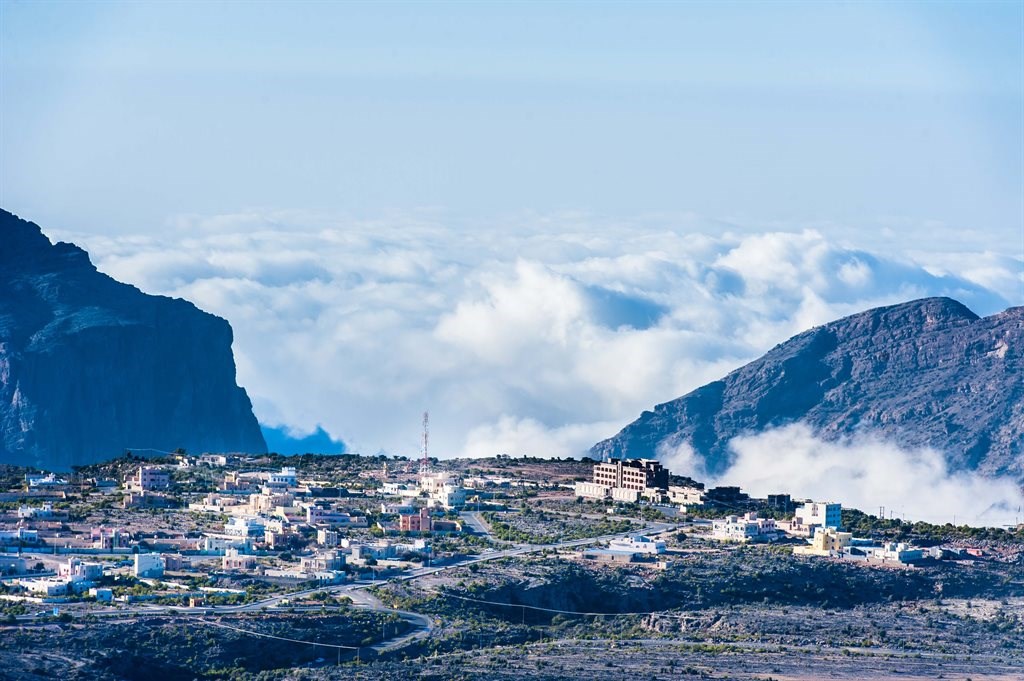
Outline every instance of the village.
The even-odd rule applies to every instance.
[[[609,564],[651,562],[665,570],[672,566],[664,538],[678,531],[724,543],[775,543],[789,547],[793,555],[907,569],[942,561],[973,561],[999,558],[976,546],[934,544],[927,546],[855,536],[844,528],[841,503],[833,501],[795,501],[786,493],[753,500],[736,486],[711,488],[687,479],[671,485],[672,473],[653,459],[557,462],[555,474],[542,463],[524,467],[508,457],[474,461],[474,466],[459,468],[456,462],[364,459],[352,475],[311,474],[292,464],[269,470],[258,457],[214,455],[191,456],[181,453],[157,462],[139,461],[128,468],[123,480],[100,477],[71,479],[51,473],[26,473],[15,487],[0,494],[0,568],[4,602],[105,605],[145,602],[205,607],[318,586],[367,583],[487,558],[490,553],[550,546],[583,560]],[[541,509],[543,524],[528,527],[534,508]]]

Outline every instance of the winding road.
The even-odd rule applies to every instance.
[[[173,615],[196,618],[203,623],[219,626],[219,624],[202,618],[265,611],[305,610],[323,612],[325,607],[294,608],[291,602],[319,592],[325,592],[351,599],[352,605],[369,611],[395,615],[411,625],[406,631],[383,639],[374,645],[358,648],[357,653],[367,652],[377,655],[390,653],[431,635],[434,623],[428,615],[388,607],[367,590],[372,586],[399,581],[410,581],[467,565],[559,549],[577,548],[603,542],[637,533],[656,534],[676,528],[672,523],[647,523],[643,529],[542,545],[522,544],[501,550],[487,550],[482,554],[468,557],[438,566],[416,568],[384,580],[376,581],[363,580],[337,586],[320,586],[306,590],[273,596],[246,604],[196,607],[136,604],[112,610],[63,611],[76,618],[86,616],[109,618],[155,615]],[[18,621],[29,624],[51,615],[50,605],[45,610],[16,617]]]

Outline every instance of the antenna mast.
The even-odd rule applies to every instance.
[[[429,412],[425,411],[423,414],[422,428],[423,426],[422,441],[422,454],[420,470],[420,474],[424,477],[429,474],[430,467],[430,463],[428,451],[429,431]]]

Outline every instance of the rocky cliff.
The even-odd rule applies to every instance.
[[[733,437],[801,421],[816,429],[822,438],[833,440],[865,431],[909,447],[931,446],[945,453],[952,470],[974,470],[990,475],[1009,474],[1024,482],[1024,308],[1014,308],[982,319],[953,299],[930,298],[860,313],[802,333],[724,378],[646,412],[617,435],[592,447],[593,456],[655,457],[664,445],[690,444],[712,473],[722,473],[733,460],[728,441]]]
[[[37,225],[0,210],[0,461],[66,471],[73,465],[119,456],[125,448],[152,448],[165,450],[265,452],[266,447],[246,392],[236,385],[231,328],[225,320],[204,312],[184,300],[149,295],[98,272],[82,249],[67,243],[51,244]]]

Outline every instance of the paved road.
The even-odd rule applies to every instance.
[[[104,617],[126,617],[134,615],[173,615],[191,617],[217,616],[285,608],[292,601],[324,591],[350,598],[354,606],[376,612],[395,614],[412,626],[403,634],[389,637],[367,648],[381,654],[397,650],[416,640],[429,637],[434,626],[430,617],[422,614],[388,607],[367,591],[369,587],[391,581],[409,581],[467,565],[556,549],[576,548],[635,534],[638,529],[627,532],[542,545],[516,545],[508,549],[488,552],[440,566],[417,568],[382,581],[360,581],[342,585],[324,586],[273,596],[251,603],[229,606],[190,607],[157,605],[141,603],[110,610],[88,610],[81,613],[67,610],[73,617],[88,615]],[[18,621],[29,623],[52,614],[52,606],[46,604],[45,609],[31,614],[19,616]],[[643,531],[649,534],[657,534],[676,527],[667,523],[647,523]],[[309,609],[318,612],[323,610],[318,606]]]

